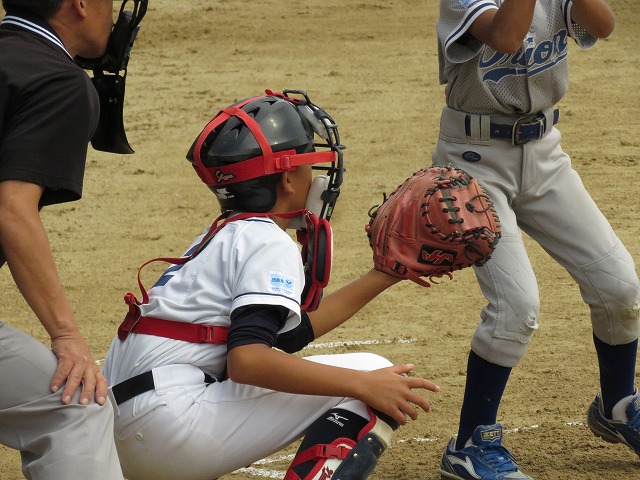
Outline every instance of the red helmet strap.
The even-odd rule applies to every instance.
[[[251,118],[244,112],[239,108],[260,97],[253,97],[247,99],[235,106],[224,109],[217,114],[205,127],[197,139],[194,150],[194,168],[202,180],[208,185],[212,186],[216,183],[209,170],[202,161],[201,153],[201,149],[206,139],[213,130],[232,116],[239,116],[237,111],[245,113],[246,117]],[[271,150],[269,145],[256,122],[253,121],[255,130],[246,122],[246,118],[241,118],[249,127],[260,145],[260,140],[256,135],[256,130],[264,140],[270,150]],[[264,154],[264,148],[261,143],[261,147]]]

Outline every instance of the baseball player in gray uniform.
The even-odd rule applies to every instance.
[[[441,478],[486,480],[531,478],[520,471],[513,456],[502,444],[502,427],[497,421],[497,411],[512,368],[520,361],[538,325],[539,301],[537,282],[522,241],[521,229],[542,246],[576,280],[585,303],[589,306],[600,372],[600,391],[588,410],[588,425],[594,433],[607,441],[624,443],[640,455],[640,400],[633,384],[639,328],[639,283],[634,262],[582,184],[560,144],[560,132],[555,128],[560,113],[554,106],[568,89],[568,41],[573,40],[582,48],[592,47],[598,38],[608,37],[614,26],[614,14],[604,0],[441,0],[440,18],[437,24],[441,83],[446,84],[446,106],[442,112],[439,137],[432,159],[435,164],[454,164],[479,180],[492,198],[501,221],[502,237],[490,263],[474,270],[487,303],[480,313],[480,322],[472,340],[458,434],[449,442],[441,462]]]
[[[430,410],[428,400],[413,389],[439,390],[427,380],[407,376],[413,365],[395,365],[376,354],[362,353],[305,357],[290,355],[342,323],[381,292],[399,280],[374,270],[319,301],[329,277],[332,241],[328,222],[338,195],[343,173],[342,150],[337,128],[331,116],[311,102],[304,91],[288,91],[249,98],[222,110],[201,132],[187,156],[200,177],[216,195],[223,214],[193,242],[181,258],[162,259],[172,264],[148,292],[141,283],[142,298],[126,295],[129,311],[108,353],[104,371],[112,387],[110,395],[116,408],[115,439],[125,475],[129,480],[212,480],[274,453],[304,436],[297,454],[285,476],[287,480],[367,479],[396,427],[417,416],[417,409]],[[302,243],[302,252],[286,228]],[[312,168],[326,172],[312,178]]]

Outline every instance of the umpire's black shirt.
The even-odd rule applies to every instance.
[[[43,19],[23,11],[9,11],[0,24],[0,180],[20,180],[44,186],[40,206],[71,201],[81,198],[87,150],[99,117],[99,103],[97,94],[87,74],[76,65],[57,34]],[[5,261],[0,251],[0,265]]]

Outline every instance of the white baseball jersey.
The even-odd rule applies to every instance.
[[[236,308],[251,305],[278,305],[290,309],[289,318],[280,333],[290,330],[300,323],[300,298],[304,283],[304,273],[299,247],[288,234],[267,217],[258,217],[231,222],[221,229],[198,255],[184,264],[169,267],[149,292],[149,302],[141,306],[142,315],[166,320],[229,327],[231,312]],[[111,385],[163,365],[178,364],[191,364],[217,379],[223,378],[226,361],[226,345],[197,344],[148,335],[130,334],[125,343],[115,339],[107,356],[105,367],[105,374]],[[206,231],[193,242],[185,254],[186,257],[198,246]]]
[[[503,0],[443,0],[441,4],[441,12],[437,27],[439,43],[440,82],[446,85],[446,101],[448,106],[457,110],[478,114],[511,114],[539,112],[556,104],[566,92],[568,85],[568,68],[566,60],[568,51],[568,38],[572,38],[583,48],[591,47],[597,41],[581,27],[571,22],[571,0],[538,0],[531,27],[524,40],[522,49],[514,54],[499,53],[467,34],[468,28],[479,15],[488,10],[498,8]]]

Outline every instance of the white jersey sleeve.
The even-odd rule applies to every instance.
[[[566,60],[568,52],[568,38],[573,38],[579,46],[586,49],[596,42],[583,28],[576,25],[571,21],[572,0],[537,0],[531,27],[525,37],[521,48],[514,54],[500,53],[483,44],[469,34],[468,30],[478,16],[489,10],[499,8],[503,0],[440,0],[440,17],[436,27],[439,45],[440,82],[446,85],[446,102],[450,108],[476,114],[502,114],[506,115],[535,113],[553,106],[562,98],[568,87],[568,66]]]
[[[235,276],[232,286],[232,311],[240,307],[252,305],[272,305],[283,306],[289,309],[290,314],[285,326],[277,333],[282,333],[296,327],[300,322],[300,300],[305,280],[300,249],[287,233],[282,230],[269,220],[270,225],[265,225],[263,218],[238,224],[233,255],[237,255]]]
[[[466,1],[445,1],[441,3],[440,17],[436,27],[439,41],[439,59],[442,64],[445,54],[450,62],[457,63],[463,63],[473,58],[479,53],[483,46],[481,42],[470,36],[464,41],[460,41],[474,21],[484,12],[493,9],[497,11],[498,7],[493,0],[470,0]],[[442,70],[440,82],[445,84],[447,80],[442,77]]]

